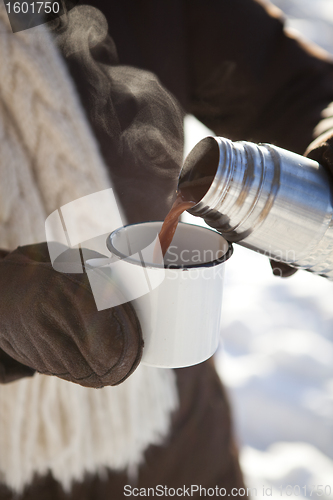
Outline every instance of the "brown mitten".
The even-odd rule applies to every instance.
[[[325,133],[316,138],[309,146],[306,151],[305,155],[321,164],[333,175],[333,135],[332,128]]]
[[[4,352],[3,358],[6,362],[3,366],[16,366],[16,375],[32,374],[34,370],[47,375],[54,375],[87,387],[99,387],[118,384],[124,380],[135,370],[141,358],[143,345],[140,325],[133,307],[128,303],[101,311],[97,310],[86,274],[65,274],[57,272],[52,268],[46,243],[18,248],[0,261],[0,347]],[[6,378],[4,370],[0,368],[0,377]],[[15,361],[23,364],[23,369],[19,364],[15,365]],[[0,367],[3,360],[0,355]]]
[[[284,278],[289,277],[296,273],[297,269],[290,266],[289,265],[282,262],[276,261],[272,259],[270,259],[270,264],[274,275],[277,276]]]

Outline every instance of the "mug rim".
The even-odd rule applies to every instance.
[[[166,265],[149,263],[144,265],[144,267],[159,269],[178,269],[183,270],[214,267],[229,260],[233,253],[233,247],[232,243],[225,239],[221,233],[212,229],[180,221],[178,224],[184,226],[190,226],[198,228],[201,230],[206,230],[218,235],[225,240],[228,245],[228,249],[220,258],[210,261],[197,264],[182,265],[170,264]],[[134,226],[158,223],[163,223],[163,221],[157,220],[151,221],[139,222],[122,226],[113,231],[107,237],[106,244],[109,251],[121,259],[134,264],[142,266],[142,262],[132,258],[124,254],[115,248],[112,243],[112,236],[116,234],[123,229]]]

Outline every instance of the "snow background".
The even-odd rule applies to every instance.
[[[266,498],[271,495],[275,498],[333,498],[333,283],[321,278],[302,271],[287,279],[273,277],[267,258],[234,244],[234,254],[227,266],[223,305],[222,345],[216,356],[217,368],[229,392],[234,415],[235,430],[240,448],[240,461],[248,486],[257,490],[252,493],[253,498]],[[275,0],[275,4],[288,16],[286,26],[295,29],[333,54],[333,0]],[[185,153],[189,152],[198,140],[212,133],[190,115],[185,121],[186,138]],[[186,221],[198,224],[200,220],[186,213]]]

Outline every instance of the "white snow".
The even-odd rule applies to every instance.
[[[333,499],[333,282],[300,270],[292,277],[283,279],[273,276],[267,258],[234,244],[234,254],[228,263],[224,290],[223,311],[222,344],[216,356],[217,369],[229,392],[234,414],[235,429],[240,449],[240,458],[247,484],[252,489],[252,497],[258,499],[270,496],[277,498],[299,497]],[[333,53],[333,0],[276,0],[276,4],[289,16],[287,24]],[[186,129],[186,154],[203,137],[213,134],[191,116],[185,119]],[[186,221],[198,224],[201,220],[186,214]]]

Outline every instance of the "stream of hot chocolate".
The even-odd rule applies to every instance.
[[[171,208],[164,221],[161,229],[159,233],[159,238],[160,246],[156,242],[153,255],[153,263],[162,263],[162,259],[165,255],[171,243],[178,224],[180,215],[185,211],[195,206],[204,196],[206,194],[214,179],[214,176],[207,176],[192,180],[183,182],[177,193],[177,196]]]
[[[179,191],[175,200],[171,208],[164,221],[161,229],[158,235],[163,258],[171,243],[179,221],[179,218],[182,213],[196,204],[196,202],[192,201],[185,200],[183,197],[183,193]],[[155,246],[153,259],[154,263],[158,263],[159,258],[158,257],[160,254],[158,244]]]

